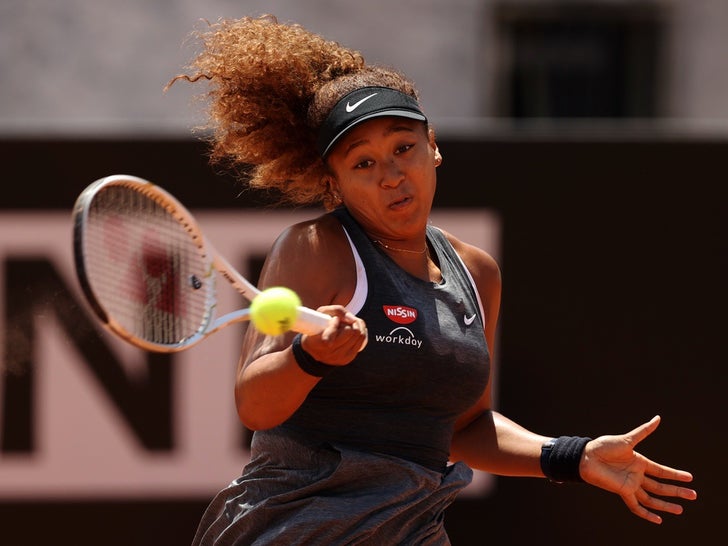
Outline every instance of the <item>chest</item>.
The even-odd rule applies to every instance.
[[[477,303],[468,287],[448,277],[443,284],[434,285],[406,275],[384,275],[382,271],[370,271],[367,298],[358,315],[366,321],[370,340],[365,350],[349,365],[320,384],[321,390],[365,404],[388,405],[424,408],[438,414],[457,415],[471,406],[479,397],[487,384],[489,373],[489,356]]]

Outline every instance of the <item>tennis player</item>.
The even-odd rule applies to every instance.
[[[491,367],[501,294],[501,274],[492,256],[429,223],[441,154],[414,85],[397,71],[367,64],[361,54],[293,25],[281,24],[271,17],[219,21],[200,34],[202,48],[182,79],[208,82],[213,157],[249,170],[249,186],[279,192],[284,203],[324,205],[326,213],[286,229],[270,249],[259,286],[288,285],[301,296],[303,304],[336,317],[320,335],[263,336],[248,328],[237,374],[235,398],[241,422],[254,430],[251,459],[242,474],[211,501],[194,539],[194,545],[394,544],[445,545],[450,543],[444,525],[444,511],[471,479],[473,468],[500,475],[545,478],[555,482],[584,482],[619,495],[633,514],[659,525],[662,513],[681,514],[680,500],[695,500],[697,492],[679,483],[692,481],[691,474],[650,460],[635,448],[659,427],[659,416],[626,433],[597,437],[549,437],[528,430],[493,409]],[[368,345],[358,352],[367,333]]]

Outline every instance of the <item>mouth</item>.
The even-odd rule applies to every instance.
[[[397,210],[405,207],[414,201],[413,200],[412,196],[406,195],[408,196],[403,196],[396,199],[390,202],[388,206],[390,209]]]

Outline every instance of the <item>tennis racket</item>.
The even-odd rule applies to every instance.
[[[82,289],[94,312],[108,329],[128,342],[146,350],[160,352],[176,352],[193,346],[225,326],[250,319],[249,308],[239,309],[217,317],[216,272],[222,275],[249,303],[261,292],[238,272],[208,244],[193,216],[178,200],[161,188],[141,178],[125,175],[113,175],[98,180],[87,187],[78,197],[73,210],[74,252],[76,272]],[[328,325],[331,316],[300,306],[292,330],[308,334],[318,334]]]

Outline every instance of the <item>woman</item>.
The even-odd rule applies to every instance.
[[[209,80],[213,157],[251,168],[250,186],[280,192],[283,201],[295,204],[322,203],[329,212],[288,228],[273,244],[260,279],[261,288],[284,285],[298,292],[304,304],[333,316],[322,334],[268,337],[247,329],[234,390],[240,420],[254,432],[250,461],[242,475],[213,500],[201,521],[194,544],[449,544],[443,523],[444,510],[471,478],[471,467],[500,475],[546,477],[554,481],[583,481],[616,493],[637,516],[660,524],[659,511],[679,515],[683,508],[667,498],[695,499],[695,491],[665,481],[690,482],[691,474],[657,464],[633,449],[659,426],[658,417],[626,434],[596,438],[546,437],[527,430],[493,410],[489,375],[500,302],[500,270],[491,255],[429,224],[441,156],[413,84],[394,70],[367,65],[361,55],[294,25],[281,25],[272,17],[218,22],[201,35],[204,47],[184,80]]]

